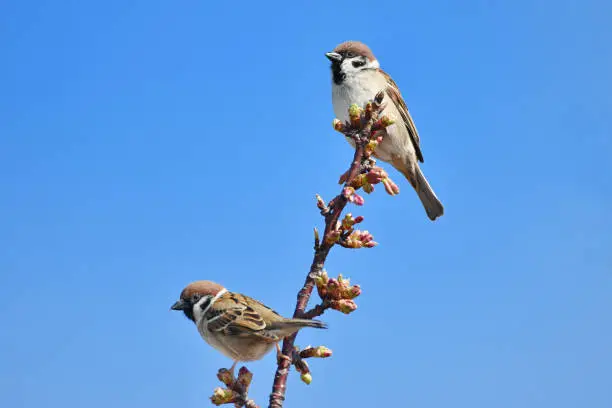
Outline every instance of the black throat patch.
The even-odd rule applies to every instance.
[[[332,62],[331,68],[333,76],[333,80],[336,85],[341,85],[345,78],[346,78],[346,74],[342,71],[341,64],[344,60],[344,58],[341,60]]]

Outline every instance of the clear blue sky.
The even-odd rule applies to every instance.
[[[168,308],[188,281],[208,278],[264,301],[284,314],[290,314],[312,255],[312,227],[322,225],[313,198],[316,192],[328,199],[339,190],[335,182],[350,161],[351,149],[331,127],[330,77],[324,53],[348,38],[366,41],[402,89],[421,135],[426,174],[446,207],[446,215],[434,224],[427,219],[413,191],[393,172],[404,193],[394,199],[381,193],[366,197],[366,207],[351,212],[366,216],[365,226],[381,244],[373,250],[333,250],[327,267],[331,274],[347,274],[364,288],[358,311],[348,318],[335,312],[325,315],[329,331],[303,331],[299,344],[324,344],[335,350],[332,360],[312,362],[313,384],[305,387],[294,372],[289,379],[287,407],[309,407],[321,401],[361,407],[380,406],[480,408],[609,408],[612,404],[612,120],[612,5],[604,1],[325,2],[249,3],[194,1],[18,1],[0,4],[0,320],[0,406],[15,408],[54,407],[203,407],[217,382],[215,372],[231,363],[204,343],[188,320]],[[265,406],[273,378],[274,355],[249,366],[255,373],[251,396]]]

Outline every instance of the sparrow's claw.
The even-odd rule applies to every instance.
[[[235,374],[235,368],[238,362],[239,361],[235,361],[229,370],[229,371],[233,380],[235,380],[236,379]]]
[[[290,357],[283,354],[282,353],[281,349],[278,343],[276,343],[277,359],[278,363],[279,363],[284,359],[290,362],[291,364],[292,360]]]

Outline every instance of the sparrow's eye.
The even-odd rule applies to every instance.
[[[352,62],[353,67],[358,68],[364,66],[366,62],[362,59],[353,61]]]
[[[345,57],[348,58],[352,58],[356,56],[355,52],[349,51],[345,53]]]
[[[196,294],[192,296],[192,303],[196,303],[201,299],[202,295],[198,294]]]

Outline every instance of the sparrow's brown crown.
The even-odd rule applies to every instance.
[[[210,295],[213,296],[217,295],[218,292],[225,288],[224,287],[214,282],[205,280],[201,280],[190,283],[186,286],[181,293],[180,299],[186,300],[192,298],[193,295],[198,294],[204,296]]]
[[[369,47],[363,43],[358,41],[347,41],[337,45],[333,52],[344,55],[348,53],[352,53],[359,56],[364,56],[370,61],[376,60],[376,59]]]

